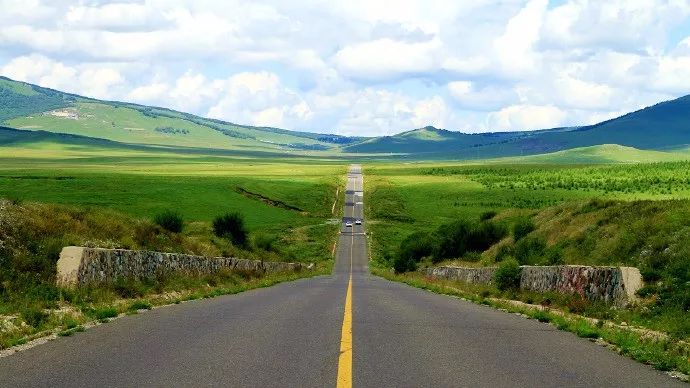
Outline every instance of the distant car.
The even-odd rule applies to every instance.
[[[356,225],[360,225],[362,224],[362,220],[361,219],[357,219],[355,222]]]
[[[347,227],[351,227],[353,226],[352,222],[348,221],[349,222],[346,222],[345,226]]]

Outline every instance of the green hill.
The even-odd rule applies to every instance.
[[[664,162],[690,160],[690,152],[672,152],[652,150],[641,150],[636,148],[612,144],[600,145],[570,149],[551,153],[518,157],[507,157],[496,160],[501,162],[547,164],[594,164],[617,163],[639,163]]]
[[[550,129],[535,131],[468,134],[431,127],[426,127],[390,136],[366,138],[293,131],[278,128],[246,126],[197,116],[164,108],[112,101],[102,101],[37,86],[0,77],[0,125],[25,131],[0,135],[0,144],[9,142],[10,136],[16,144],[22,136],[25,143],[46,135],[33,136],[27,131],[39,131],[85,137],[79,141],[93,142],[97,139],[107,140],[117,145],[163,147],[184,150],[208,150],[243,153],[252,152],[285,155],[333,156],[363,158],[438,159],[484,159],[548,154],[569,149],[615,144],[640,150],[666,151],[684,149],[690,147],[690,95],[668,101],[591,126]],[[616,150],[605,148],[596,148],[596,155],[581,150],[571,153],[550,155],[544,158],[566,162],[570,160],[616,160],[616,156],[606,155]],[[627,159],[654,157],[667,158],[669,154],[645,155],[640,154]],[[59,142],[76,140],[63,137],[51,137],[49,141]]]
[[[244,126],[219,120],[209,119],[168,109],[127,103],[97,100],[41,87],[0,77],[0,124],[17,129],[36,130],[104,139],[122,143],[148,145],[238,150],[253,150],[288,153],[298,151],[337,151],[340,145],[356,142],[359,138],[285,130],[276,128]]]
[[[472,159],[522,155],[533,155],[575,148],[607,144],[614,144],[648,150],[671,150],[687,148],[690,143],[690,95],[665,102],[610,120],[595,125],[571,128],[559,128],[536,131],[468,134],[427,127],[391,136],[376,138],[344,147],[345,151],[355,153],[386,153],[409,154],[410,157],[444,159]]]

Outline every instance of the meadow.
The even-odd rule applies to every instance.
[[[599,319],[611,319],[669,333],[674,338],[687,340],[690,336],[690,239],[690,162],[684,161],[614,164],[507,163],[500,161],[369,165],[365,170],[365,202],[373,268],[377,271],[405,271],[430,265],[497,266],[512,260],[522,265],[541,265],[564,264],[631,266],[639,268],[647,285],[640,292],[642,304],[630,310],[616,310],[566,297],[558,307]],[[545,298],[556,305],[554,296],[523,295],[490,287],[483,293],[499,297],[539,301]]]
[[[366,178],[367,211],[370,218],[369,229],[375,237],[372,242],[374,259],[378,262],[386,262],[380,257],[386,252],[390,252],[408,235],[416,231],[430,231],[445,223],[460,219],[477,219],[482,213],[490,211],[500,212],[510,210],[514,215],[527,214],[566,202],[586,201],[592,199],[634,201],[645,200],[669,200],[690,198],[690,162],[684,161],[629,164],[561,164],[488,162],[484,163],[414,163],[393,165],[389,164],[371,165],[365,170]]]

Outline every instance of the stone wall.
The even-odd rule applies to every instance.
[[[620,305],[626,304],[635,299],[635,293],[643,284],[639,269],[631,267],[608,267],[563,265],[559,266],[521,266],[520,289],[542,292],[553,292],[579,294],[591,300],[599,300]],[[492,282],[496,267],[475,268],[457,267],[442,267],[426,268],[425,273],[431,277],[471,283],[487,284]]]
[[[62,286],[71,287],[112,282],[118,279],[133,279],[137,280],[152,279],[161,274],[171,272],[180,272],[195,275],[209,274],[225,268],[258,272],[272,272],[299,271],[304,268],[300,263],[270,262],[232,258],[218,257],[208,257],[182,254],[147,251],[141,251],[76,247],[70,246],[62,249],[57,265],[57,283]]]

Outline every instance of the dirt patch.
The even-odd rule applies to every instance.
[[[303,209],[286,203],[282,201],[270,198],[258,193],[255,193],[238,186],[235,189],[236,192],[246,197],[251,199],[260,201],[270,206],[292,211],[300,212],[301,213],[306,213]]]

